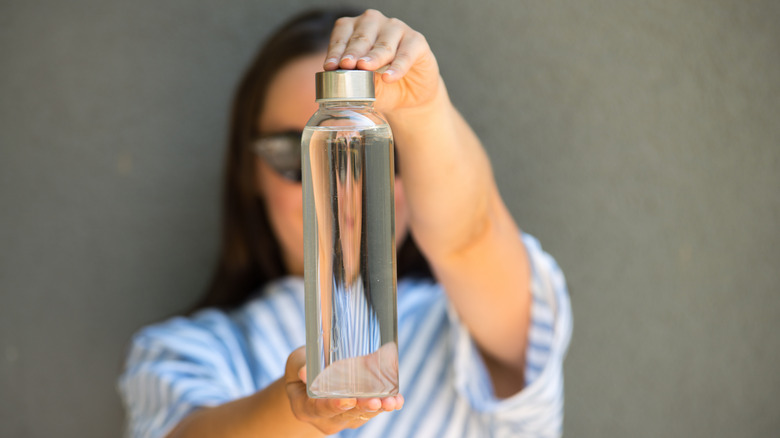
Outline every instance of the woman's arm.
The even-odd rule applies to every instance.
[[[387,18],[377,11],[368,11],[360,17],[340,20],[334,29],[325,69],[356,68],[371,70],[390,65],[377,82],[377,106],[385,115],[393,128],[410,216],[411,231],[483,354],[497,388],[503,389],[507,395],[522,388],[530,304],[530,270],[519,230],[499,194],[487,156],[479,140],[451,103],[433,55],[424,37],[400,21]]]
[[[522,389],[527,333],[530,317],[530,270],[518,228],[502,200],[495,184],[487,157],[476,137],[442,92],[441,101],[434,103],[428,114],[422,112],[387,115],[397,132],[403,180],[411,216],[411,229],[421,249],[430,261],[437,277],[443,285],[458,313],[482,352],[499,395],[510,395]]]

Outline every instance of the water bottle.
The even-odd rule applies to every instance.
[[[337,70],[316,73],[316,98],[319,108],[304,127],[302,142],[302,182],[303,186],[307,388],[309,396],[317,398],[350,397],[383,397],[398,394],[398,369],[394,192],[394,154],[392,134],[387,122],[373,109],[374,95],[373,71]]]

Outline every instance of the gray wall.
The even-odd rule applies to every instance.
[[[400,17],[425,34],[436,53],[453,99],[487,145],[503,195],[521,226],[539,237],[568,274],[575,316],[575,333],[566,365],[566,432],[577,437],[737,436],[764,437],[780,432],[780,232],[780,2],[731,0],[638,2],[595,0],[564,2],[400,0],[381,2],[384,12]],[[229,98],[236,79],[270,26],[313,1],[4,1],[0,5],[0,437],[118,437],[123,415],[114,387],[128,338],[138,327],[183,309],[203,291],[215,258],[218,223],[218,185]]]

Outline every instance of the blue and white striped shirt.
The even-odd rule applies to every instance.
[[[571,334],[571,311],[564,276],[554,259],[544,252],[536,239],[526,234],[523,238],[532,269],[532,303],[525,372],[526,387],[507,399],[496,399],[488,372],[469,333],[459,320],[440,285],[427,281],[402,279],[398,282],[399,354],[400,390],[405,399],[404,409],[379,415],[358,429],[346,429],[338,437],[552,437],[561,435],[563,414],[563,362]],[[288,277],[269,284],[261,296],[230,312],[209,309],[201,311],[189,318],[179,317],[143,329],[134,338],[119,386],[128,414],[128,435],[134,437],[163,437],[188,414],[200,407],[218,405],[256,392],[282,376],[288,355],[305,342],[303,279]]]

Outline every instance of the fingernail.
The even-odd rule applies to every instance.
[[[370,58],[372,57],[366,56],[359,58],[360,61],[369,62],[373,59]]]
[[[343,60],[347,60],[351,61],[354,60],[354,56],[352,55],[347,55],[342,58],[342,62]]]
[[[390,76],[392,76],[396,73],[393,69],[387,68],[389,69],[385,70],[384,74],[386,74]]]
[[[336,63],[338,63],[338,59],[336,58],[330,58],[325,61],[325,64]]]

